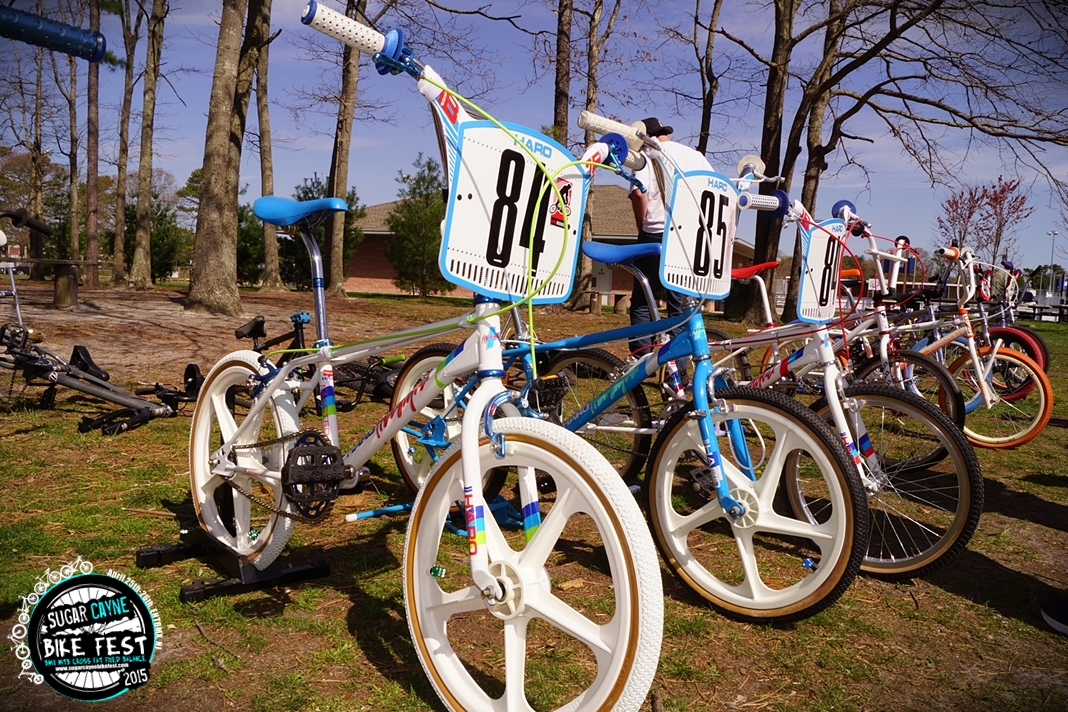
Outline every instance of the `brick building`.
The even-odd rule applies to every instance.
[[[346,266],[345,290],[355,292],[386,293],[404,293],[392,284],[396,272],[384,255],[385,248],[392,236],[386,221],[399,200],[367,207],[365,216],[356,223],[364,232],[364,239],[358,246],[355,253]],[[625,188],[613,185],[595,185],[592,190],[587,218],[590,222],[595,240],[623,244],[634,241],[637,237],[632,210]],[[604,295],[604,303],[609,304],[608,295],[613,292],[630,292],[632,280],[629,274],[621,270],[610,270],[607,266],[594,263],[595,289]],[[744,266],[752,263],[753,247],[750,243],[736,239],[734,251],[733,267]],[[459,288],[449,294],[455,296],[464,296],[470,293]]]

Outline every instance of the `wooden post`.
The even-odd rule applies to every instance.
[[[68,309],[78,305],[78,266],[73,265],[56,265],[54,280],[54,299],[53,306],[57,309]]]

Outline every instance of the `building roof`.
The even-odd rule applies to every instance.
[[[590,221],[594,239],[610,241],[631,241],[636,239],[638,234],[630,201],[627,195],[627,189],[617,185],[595,185],[591,190],[589,210],[587,217]],[[399,201],[390,202],[365,207],[365,216],[356,221],[356,226],[361,227],[365,235],[387,235],[391,233],[386,221]],[[735,250],[748,259],[753,257],[753,245],[740,239],[735,242]]]

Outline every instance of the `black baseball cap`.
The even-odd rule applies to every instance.
[[[662,126],[659,120],[653,116],[642,120],[642,122],[645,126],[645,132],[648,136],[653,137],[664,135],[669,135],[673,133],[673,128],[669,126]]]

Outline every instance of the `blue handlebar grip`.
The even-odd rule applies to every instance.
[[[771,195],[775,197],[779,200],[779,208],[772,213],[772,217],[776,219],[784,217],[788,211],[791,203],[791,199],[787,192],[781,189],[778,189],[773,191]]]
[[[106,50],[106,39],[101,33],[78,28],[8,7],[0,7],[0,36],[20,41],[81,58],[93,63],[98,62],[104,57]]]

